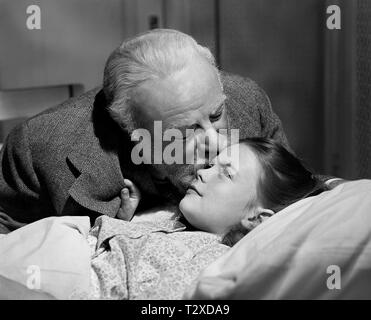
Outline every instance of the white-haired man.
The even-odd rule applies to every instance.
[[[222,129],[239,129],[239,137],[258,136],[274,138],[287,147],[287,141],[279,119],[272,110],[269,100],[263,90],[251,80],[218,72],[211,52],[197,43],[192,37],[174,30],[157,29],[143,34],[126,41],[110,55],[105,68],[103,89],[95,89],[35,116],[14,129],[9,135],[0,155],[0,211],[4,212],[0,217],[0,224],[10,229],[49,216],[74,215],[88,215],[93,219],[101,214],[116,216],[120,208],[121,199],[120,192],[131,179],[143,195],[139,209],[171,199],[179,199],[194,176],[194,165],[188,163],[180,164],[155,163],[138,165],[132,162],[131,151],[136,143],[131,139],[136,128],[146,129],[154,136],[156,129],[154,122],[161,123],[161,134],[168,129],[178,129],[183,135],[184,157],[199,147],[210,157],[216,154],[224,142]],[[208,136],[201,145],[199,137]],[[122,218],[130,220],[131,214]]]

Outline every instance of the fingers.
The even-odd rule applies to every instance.
[[[121,191],[121,202],[119,210],[117,214],[117,218],[127,221],[130,221],[132,217],[133,216],[137,206],[137,204],[134,204],[132,199],[130,198],[130,194],[129,189],[125,187]]]
[[[126,221],[130,221],[136,210],[140,201],[140,199],[141,195],[139,190],[133,182],[128,179],[124,179],[125,186],[123,188],[120,193],[121,200],[121,204],[118,212],[117,215],[118,218]]]
[[[139,188],[130,180],[128,179],[124,179],[125,187],[129,189],[130,193],[130,198],[135,198],[139,199],[141,195],[140,192]],[[125,189],[124,187],[123,191]]]
[[[125,202],[125,200],[129,200],[130,198],[130,193],[128,188],[126,187],[124,187],[121,191],[121,198],[122,202]]]
[[[131,204],[130,201],[130,193],[128,188],[124,187],[121,191],[120,195],[121,197],[121,203],[120,208],[125,211],[130,209]]]

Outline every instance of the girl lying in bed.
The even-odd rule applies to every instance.
[[[179,206],[180,210],[189,223],[198,229],[224,236],[223,242],[229,245],[233,245],[247,233],[270,216],[297,201],[309,196],[317,194],[326,189],[325,185],[317,180],[303,165],[297,158],[280,145],[273,141],[261,138],[249,138],[224,150],[207,169],[197,171],[197,180],[191,185]]]
[[[299,200],[322,191],[323,187],[301,163],[297,158],[273,141],[259,138],[245,140],[224,150],[208,167],[197,172],[197,178],[190,187],[179,205],[181,216],[174,210],[160,210],[149,218],[144,214],[138,214],[129,222],[101,216],[90,231],[89,219],[85,217],[70,217],[48,218],[14,231],[0,240],[0,256],[8,258],[0,261],[0,275],[29,286],[33,278],[38,286],[33,285],[33,289],[39,289],[57,298],[120,299],[174,299],[181,298],[185,289],[193,282],[201,270],[228,251],[228,247],[235,243],[256,226],[280,210]],[[118,215],[118,219],[127,210],[135,210],[140,196],[132,183],[128,181],[122,195],[124,200]],[[38,268],[39,272],[34,279],[31,266]]]

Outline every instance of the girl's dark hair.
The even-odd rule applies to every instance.
[[[269,209],[275,212],[275,213],[300,200],[310,196],[318,194],[326,189],[324,183],[316,179],[313,175],[311,171],[306,168],[299,159],[274,140],[263,138],[247,138],[240,141],[240,145],[248,146],[254,153],[258,160],[262,169],[258,184],[257,196],[263,208]],[[232,228],[223,239],[223,243],[231,246],[241,239],[241,238],[262,222],[258,219],[251,219],[251,225],[247,228],[239,224]]]

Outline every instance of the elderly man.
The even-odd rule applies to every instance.
[[[154,134],[154,121],[161,121],[163,129],[176,128],[185,133],[190,129],[197,129],[197,133],[187,136],[183,142],[185,154],[193,151],[200,135],[208,131],[208,138],[202,147],[208,155],[215,155],[218,151],[221,129],[239,128],[240,138],[251,136],[262,136],[276,139],[287,147],[287,141],[279,119],[273,112],[266,94],[251,80],[218,72],[212,55],[209,50],[197,44],[193,38],[178,31],[158,29],[148,32],[126,41],[110,55],[105,68],[103,89],[95,89],[35,116],[13,130],[9,135],[0,155],[0,206],[3,213],[0,217],[0,222],[10,230],[20,226],[48,216],[75,215],[88,215],[93,219],[102,214],[113,217],[117,215],[121,201],[120,192],[129,179],[141,190],[142,200],[139,209],[172,199],[177,200],[183,195],[188,184],[193,179],[194,169],[193,164],[134,164],[131,158],[131,151],[134,145],[131,136],[135,129],[143,128]],[[131,219],[131,213],[123,219]]]

